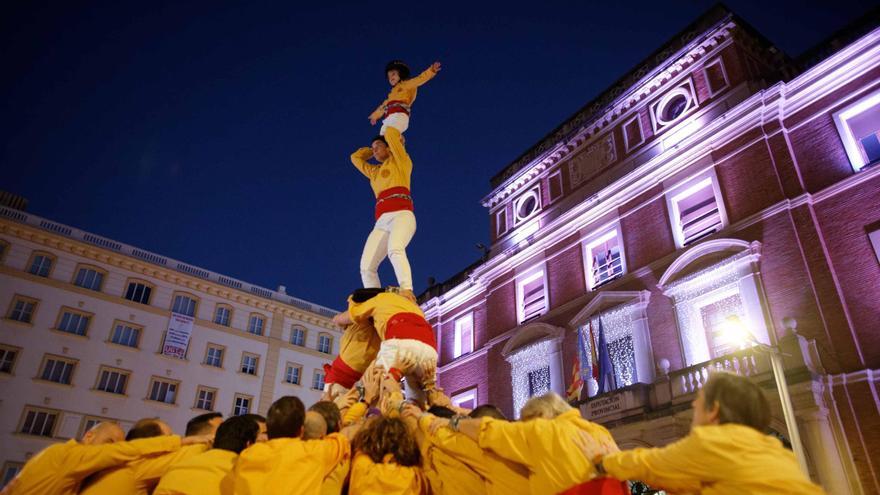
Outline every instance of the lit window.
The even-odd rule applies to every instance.
[[[161,379],[155,377],[151,380],[150,391],[148,398],[149,400],[171,404],[175,403],[178,382]]]
[[[301,366],[288,363],[286,367],[284,382],[290,384],[300,385],[302,368]]]
[[[50,255],[44,254],[35,254],[32,258],[28,271],[30,273],[42,277],[48,277],[52,267],[53,259]]]
[[[6,462],[3,467],[2,480],[0,480],[0,490],[4,487],[11,481],[16,477],[23,467],[24,463],[14,462]]]
[[[221,347],[213,345],[208,345],[206,353],[205,362],[206,365],[219,368],[223,366],[222,365],[224,349]]]
[[[880,263],[880,229],[877,229],[869,232],[869,239],[873,247],[876,257]]]
[[[306,331],[303,327],[293,326],[291,334],[291,344],[299,346],[305,346],[305,341]]]
[[[251,413],[250,412],[251,401],[253,399],[250,397],[236,394],[234,401],[234,405],[232,413],[233,416],[237,416]]]
[[[24,419],[19,430],[20,433],[31,435],[47,437],[53,437],[55,427],[59,415],[58,411],[28,407],[25,410]]]
[[[86,314],[68,309],[63,309],[57,325],[57,330],[68,333],[81,336],[85,336],[90,322],[90,316]]]
[[[620,276],[625,272],[625,267],[620,236],[617,228],[613,228],[588,241],[585,245],[585,262],[589,289],[592,290],[603,284]]]
[[[332,350],[332,337],[325,334],[320,334],[318,340],[318,351],[323,353],[330,354]]]
[[[312,389],[317,390],[323,390],[325,385],[324,381],[325,375],[323,371],[315,370],[314,372],[312,384]]]
[[[140,328],[131,325],[127,323],[117,322],[114,327],[110,341],[115,344],[136,348],[138,347],[140,331]]]
[[[534,188],[521,196],[514,202],[514,214],[517,225],[518,224],[532,217],[535,213],[539,211],[541,206],[540,202],[539,187]]]
[[[121,370],[106,368],[102,368],[99,373],[99,379],[95,388],[98,390],[110,393],[124,395],[129,376],[129,373]]]
[[[257,375],[258,356],[252,354],[244,353],[243,352],[241,365],[240,369],[241,373],[252,375]]]
[[[197,391],[197,395],[195,408],[208,411],[213,411],[216,394],[216,389],[209,388],[200,386]]]
[[[22,296],[16,296],[13,300],[7,317],[8,319],[24,323],[32,323],[33,316],[38,302],[36,299],[29,298]]]
[[[70,386],[72,374],[77,361],[62,358],[57,356],[47,356],[44,359],[40,379]]]
[[[473,351],[474,338],[473,325],[473,313],[468,314],[455,320],[454,327],[455,332],[454,349],[454,358],[467,354]]]
[[[450,399],[454,406],[466,409],[475,409],[477,405],[477,388],[473,388],[453,395]]]
[[[230,307],[221,305],[217,305],[214,316],[214,323],[224,326],[230,326],[231,318],[231,313],[232,311]]]
[[[143,304],[149,304],[152,290],[150,286],[140,282],[129,282],[124,298],[131,301]]]
[[[96,291],[100,291],[103,283],[104,274],[92,268],[86,267],[80,267],[74,280],[74,285]]]
[[[852,167],[857,171],[880,160],[880,90],[860,100],[833,114],[833,118],[839,132]]]
[[[195,299],[186,295],[177,294],[174,299],[172,310],[175,313],[193,317],[195,316],[196,304]]]
[[[550,367],[546,366],[528,372],[529,397],[533,397],[543,395],[551,390],[551,382]]]
[[[0,373],[12,374],[16,360],[19,354],[20,349],[6,346],[0,346]]]
[[[251,315],[248,322],[247,332],[259,336],[263,335],[263,331],[265,320],[262,316],[256,315]]]
[[[523,323],[544,313],[547,308],[547,297],[544,278],[544,273],[542,269],[518,281],[517,286],[517,304],[519,323]]]
[[[686,246],[694,242],[720,230],[726,225],[726,216],[714,176],[708,176],[674,189],[668,197],[669,207],[674,236],[678,247]]]

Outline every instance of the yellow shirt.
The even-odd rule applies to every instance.
[[[173,464],[202,453],[208,449],[207,445],[190,445],[173,452],[143,457],[119,467],[108,469],[94,475],[84,482],[80,490],[80,495],[117,495],[121,494],[142,495],[149,495],[160,479]]]
[[[29,460],[13,482],[11,495],[73,495],[77,493],[80,483],[91,474],[123,464],[147,455],[178,450],[181,444],[180,436],[162,436],[100,445],[83,445],[74,440],[48,447]]]
[[[483,493],[503,495],[529,495],[528,471],[523,466],[499,457],[493,453],[480,448],[478,444],[466,436],[446,428],[441,428],[432,434],[429,429],[433,416],[427,415],[420,419],[419,426],[427,440],[428,447],[423,449],[425,472],[435,492],[455,494],[462,493]]]
[[[422,469],[417,466],[402,466],[393,462],[390,454],[386,456],[382,463],[375,463],[366,455],[357,453],[352,464],[351,479],[349,495],[395,495],[428,494],[428,487]]]
[[[384,110],[384,107],[391,101],[403,102],[407,105],[412,105],[417,96],[417,88],[432,79],[436,74],[432,68],[428,68],[417,76],[409,79],[398,82],[390,91],[388,96],[379,107],[380,110]]]
[[[424,313],[417,304],[402,296],[389,292],[383,292],[368,300],[361,303],[354,303],[349,298],[349,313],[353,321],[362,324],[369,323],[369,318],[373,318],[373,325],[381,340],[385,340],[387,322],[397,313],[414,313],[424,317]]]
[[[348,477],[351,466],[350,458],[347,458],[338,464],[330,474],[325,479],[321,487],[321,495],[341,495],[345,483]]]
[[[357,372],[363,373],[376,357],[380,347],[380,340],[375,330],[372,325],[367,322],[365,323],[354,323],[346,327],[343,333],[340,344],[339,353],[340,359],[347,365]]]
[[[384,190],[394,187],[405,187],[411,190],[410,182],[413,165],[411,159],[407,153],[398,130],[392,127],[387,127],[384,136],[391,154],[386,160],[379,165],[372,165],[367,162],[373,155],[372,149],[368,147],[360,148],[351,155],[351,161],[358,170],[369,179],[371,187],[376,197]]]
[[[333,433],[322,439],[305,441],[299,438],[279,438],[255,444],[241,452],[234,471],[234,494],[239,495],[252,495],[271,494],[275,495],[320,494],[323,481],[334,469],[340,463],[350,456],[350,446],[347,438],[338,433]]]
[[[538,418],[522,422],[511,422],[484,417],[480,429],[479,446],[491,450],[498,456],[523,465],[529,472],[529,485],[532,494],[558,493],[596,477],[595,466],[584,454],[579,441],[594,442],[595,451],[611,453],[618,450],[610,434],[604,427],[581,418],[579,410],[571,410],[551,420]]]
[[[231,495],[233,491],[233,481],[232,474],[238,455],[231,451],[220,449],[212,449],[203,453],[174,464],[161,479],[152,495]]]
[[[725,424],[694,427],[686,437],[663,448],[640,448],[612,454],[603,458],[603,465],[608,474],[617,478],[643,481],[653,488],[681,492],[690,492],[708,495],[741,494],[823,494],[824,490],[811,482],[801,471],[792,452],[784,448],[779,440],[747,426],[729,423]]]

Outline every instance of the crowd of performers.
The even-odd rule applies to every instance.
[[[250,414],[223,419],[218,412],[192,418],[182,438],[157,417],[140,420],[126,433],[112,421],[97,424],[80,439],[52,445],[31,458],[0,495],[257,494],[444,494],[629,494],[629,479],[674,493],[735,494],[824,493],[801,472],[793,454],[766,432],[770,408],[758,385],[745,378],[725,373],[712,374],[694,400],[692,429],[685,438],[664,447],[620,451],[608,429],[589,421],[554,392],[529,399],[514,422],[489,403],[468,411],[454,406],[436,383],[437,352],[434,333],[413,296],[411,273],[405,250],[416,229],[409,183],[413,164],[402,142],[418,87],[438,74],[439,62],[411,80],[406,65],[396,60],[385,69],[393,91],[369,118],[372,124],[384,117],[382,131],[370,145],[353,153],[352,162],[369,180],[376,197],[376,223],[364,249],[360,267],[363,286],[348,297],[348,309],[333,319],[344,330],[338,357],[327,367],[323,399],[307,408],[297,396],[283,396],[269,407],[266,417]],[[399,287],[382,290],[376,268],[386,256],[392,263]]]

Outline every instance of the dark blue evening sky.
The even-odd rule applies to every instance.
[[[480,257],[474,245],[488,239],[488,216],[478,201],[489,192],[489,178],[712,5],[711,1],[671,2],[500,2],[496,4],[437,2],[394,3],[276,2],[64,2],[19,1],[5,5],[0,20],[2,60],[0,137],[0,188],[28,197],[32,213],[270,288],[284,283],[291,295],[339,308],[347,291],[359,285],[358,262],[364,240],[372,226],[373,199],[367,181],[349,164],[348,155],[376,134],[366,117],[389,91],[382,71],[388,59],[403,58],[418,72],[437,59],[444,63],[441,74],[420,91],[406,141],[414,162],[413,189],[419,226],[409,251],[417,293],[425,288],[428,276],[445,279]],[[731,0],[727,5],[790,55],[794,56],[865,12],[875,2],[854,0],[769,2]],[[386,260],[381,273],[384,283],[395,282]]]

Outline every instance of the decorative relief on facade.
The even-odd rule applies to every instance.
[[[612,163],[616,160],[616,153],[614,143],[613,135],[610,133],[587,147],[572,158],[569,162],[569,171],[572,190],[577,187],[586,180],[593,176],[599,171]]]

